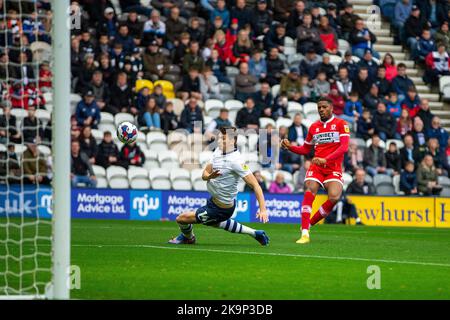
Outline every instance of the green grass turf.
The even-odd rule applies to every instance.
[[[73,220],[72,233],[72,263],[81,267],[81,289],[72,291],[72,298],[91,299],[450,299],[450,229],[367,227],[323,225],[312,228],[312,242],[308,245],[295,244],[298,234],[298,225],[268,224],[263,227],[272,239],[269,247],[262,247],[252,238],[202,226],[194,227],[198,242],[195,246],[172,246],[165,244],[169,238],[178,234],[178,228],[174,222],[108,221],[83,220]],[[381,290],[369,290],[366,284],[368,276],[367,267],[375,264],[381,268]],[[262,228],[261,224],[249,224],[256,228]],[[4,236],[0,228],[0,240]]]

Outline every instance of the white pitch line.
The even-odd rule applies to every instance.
[[[218,253],[244,254],[253,255],[277,256],[288,257],[309,258],[318,259],[341,260],[357,261],[402,264],[418,265],[427,266],[450,267],[450,264],[427,262],[407,261],[403,261],[380,259],[361,258],[355,257],[347,257],[325,256],[317,255],[295,254],[282,253],[268,252],[252,252],[227,250],[209,249],[198,249],[183,247],[169,247],[165,246],[143,245],[116,245],[112,244],[98,245],[92,245],[74,244],[71,246],[78,247],[95,247],[99,248],[108,247],[124,247],[139,248],[162,249],[168,250],[189,251],[209,252]]]

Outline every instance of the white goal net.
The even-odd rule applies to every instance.
[[[53,105],[54,98],[53,81],[57,80],[53,74],[55,62],[52,46],[52,27],[54,10],[49,1],[23,0],[0,0],[0,128],[0,297],[35,298],[52,297],[51,293],[54,283],[54,275],[53,264],[55,252],[52,242],[55,234],[52,210],[53,206],[55,131],[51,121],[55,116]]]

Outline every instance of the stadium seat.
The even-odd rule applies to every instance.
[[[301,104],[297,102],[291,101],[289,101],[287,111],[289,116],[293,119],[294,117],[297,113],[301,113],[303,112],[303,108]]]
[[[390,176],[386,174],[378,174],[373,177],[373,183],[375,186],[376,187],[381,184],[392,184],[392,180],[391,176]]]
[[[137,137],[136,141],[139,143],[142,143],[146,145],[147,146],[146,140],[146,136],[142,131],[138,131]]]
[[[240,152],[246,152],[248,147],[247,137],[245,135],[239,134],[237,140],[237,145]]]
[[[213,118],[217,118],[219,115],[221,109],[224,108],[224,105],[222,101],[217,99],[210,99],[205,101],[205,111],[207,115]]]
[[[342,61],[342,57],[341,57],[337,55],[330,55],[330,62],[335,68],[336,69],[337,69],[339,65]]]
[[[40,120],[44,125],[47,125],[49,122],[51,118],[51,113],[47,110],[42,109],[38,109],[37,111],[36,109],[36,118]]]
[[[304,104],[303,105],[303,111],[306,116],[311,113],[318,113],[317,108],[317,103],[313,102],[308,102]]]
[[[109,182],[110,180],[114,178],[120,178],[120,177],[124,178],[128,178],[128,174],[126,169],[120,166],[111,166],[106,169],[106,176]]]
[[[44,157],[46,158],[51,156],[52,153],[50,148],[48,146],[42,145],[38,145],[38,149],[40,154]]]
[[[294,47],[294,48],[296,47],[295,42],[295,40],[287,36],[284,39],[284,46],[287,47]]]
[[[344,188],[347,189],[348,185],[353,181],[353,177],[349,174],[350,173],[344,172],[342,176],[344,183]]]
[[[117,129],[115,125],[112,123],[100,123],[98,126],[98,130],[102,132],[106,132],[107,131],[111,132],[114,138],[117,139],[116,129]]]
[[[276,128],[278,129],[282,127],[286,127],[288,128],[292,125],[293,121],[294,120],[290,119],[281,117],[277,119],[276,124]]]
[[[284,54],[288,56],[290,56],[296,54],[297,51],[295,47],[285,47],[284,50]]]
[[[116,177],[109,180],[108,179],[110,188],[115,189],[127,189],[129,188],[129,184],[128,179],[121,177]]]
[[[233,92],[233,88],[230,84],[221,82],[219,84],[219,90],[221,94],[232,94]]]
[[[96,187],[99,188],[108,188],[108,183],[106,178],[104,177],[97,177],[97,183]]]
[[[370,175],[366,174],[365,177],[365,182],[370,183],[368,184],[373,184],[373,179]]]
[[[271,118],[265,117],[261,117],[259,120],[259,125],[261,129],[265,129],[269,124],[273,126],[273,128],[277,127],[275,121]]]
[[[15,144],[15,152],[19,158],[21,158],[23,153],[24,153],[27,148],[26,145],[20,144]]]
[[[145,156],[146,161],[145,159],[144,167],[148,170],[155,168],[159,168],[158,153],[152,151],[148,149],[145,150],[142,150]]]
[[[236,77],[239,73],[239,69],[235,67],[231,66],[226,66],[226,73],[228,77],[232,78]]]
[[[386,143],[382,140],[380,140],[379,146],[384,149],[386,148]],[[368,148],[370,147],[372,143],[372,139],[368,139],[366,142],[366,147]]]
[[[439,78],[439,89],[442,94],[444,92],[444,88],[450,86],[450,76],[443,76]]]
[[[302,124],[305,125],[309,130],[309,128],[313,123],[313,121],[309,119],[305,118],[303,119],[302,120]]]
[[[165,92],[174,92],[174,88],[173,84],[169,81],[163,80],[159,80],[155,82],[154,81],[154,86],[160,85],[162,88],[164,93]]]
[[[190,171],[190,178],[192,183],[193,183],[198,180],[202,180],[203,169],[195,169]]]
[[[101,167],[103,166],[96,165],[92,165],[93,170],[95,175],[97,178],[102,177],[106,177],[106,172],[105,168]]]
[[[338,39],[338,49],[343,57],[345,53],[345,52],[349,50],[350,49],[350,45],[349,42],[343,39]]]
[[[207,191],[207,182],[202,180],[197,180],[192,182],[192,188],[196,191]]]
[[[174,113],[178,116],[180,116],[185,107],[185,106],[182,100],[177,98],[170,98],[172,99],[167,99],[168,102],[172,102],[172,103],[174,107]]]
[[[280,85],[279,84],[275,84],[277,85],[272,86],[271,91],[272,95],[274,98],[278,96],[279,94],[280,89]]]
[[[230,111],[238,111],[244,107],[244,105],[241,101],[233,99],[231,100],[227,100],[224,105],[226,109],[227,109]]]
[[[0,144],[0,152],[6,152],[7,150],[6,146],[4,144]]]
[[[398,195],[402,195],[406,194],[404,192],[400,190],[400,175],[395,175],[394,177],[393,175],[392,181],[394,188],[396,194]]]
[[[113,124],[115,123],[114,119],[114,115],[113,115],[110,113],[105,112],[101,112],[100,117],[100,124]]]
[[[303,55],[299,53],[294,53],[296,54],[292,54],[287,57],[287,61],[289,65],[289,66],[294,67],[298,67],[301,61],[305,59],[304,55]]]
[[[293,181],[293,177],[291,173],[287,171],[281,170],[276,170],[278,171],[274,171],[272,180],[275,180],[276,176],[278,173],[282,173],[284,177],[285,182],[288,183],[292,183]]]
[[[149,171],[149,177],[152,185],[154,189],[163,190],[167,190],[171,189],[171,184],[169,176],[169,170],[162,168],[154,168]]]
[[[128,170],[128,177],[130,185],[132,189],[149,189],[150,187],[150,182],[148,177],[149,173],[146,169],[141,167],[131,166]]]
[[[118,125],[124,122],[128,122],[133,123],[135,122],[134,116],[128,113],[117,113],[114,117],[114,123],[117,127]]]
[[[149,80],[143,79],[139,79],[141,80],[137,80],[135,84],[135,91],[138,92],[142,89],[144,88],[148,88],[150,92],[153,92],[154,86],[154,84]]]
[[[199,153],[201,152],[196,152],[196,150],[189,150],[179,153],[179,162],[182,168],[191,171],[191,170],[201,168],[199,161]]]
[[[171,170],[170,175],[170,179],[172,184],[172,188],[175,190],[191,190],[192,188],[190,173],[188,170],[180,168],[181,169],[175,169]]]
[[[444,188],[440,194],[441,197],[450,197],[450,188]]]
[[[387,151],[389,148],[390,143],[393,142],[397,145],[397,150],[400,150],[404,145],[403,141],[395,139],[388,139],[385,144],[387,145],[385,147]]]
[[[251,133],[247,134],[248,147],[248,151],[251,152],[252,152],[256,151],[259,138],[259,135],[255,133]]]
[[[445,187],[450,188],[450,179],[448,177],[444,176],[439,176],[438,178],[438,182],[441,186]]]
[[[165,134],[161,132],[154,131],[147,133],[147,144],[152,151],[157,151],[155,152],[163,151],[168,149],[167,142],[167,138]]]
[[[358,138],[352,138],[351,140],[355,141],[357,145],[358,150],[359,149],[363,149],[362,150],[366,148],[366,141],[364,139]]]
[[[388,183],[382,183],[376,186],[376,191],[377,195],[383,196],[390,195],[394,195],[395,191],[395,190],[393,185]]]
[[[12,108],[11,111],[11,115],[14,115],[16,118],[17,122],[17,126],[20,127],[20,125],[22,122],[24,118],[28,116],[28,112],[24,109],[20,108]]]
[[[198,148],[203,145],[206,141],[204,135],[200,133],[194,133],[187,136],[187,144],[192,147],[192,146],[196,146],[194,147]]]
[[[158,154],[158,160],[161,168],[170,169],[175,169],[179,167],[179,162],[177,153],[171,150],[166,150],[164,151],[159,151]]]

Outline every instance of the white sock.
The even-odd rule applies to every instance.
[[[178,223],[180,229],[183,234],[186,238],[191,239],[193,236],[193,225],[191,224],[182,224]]]
[[[356,223],[360,223],[361,221],[362,220],[358,217],[357,219],[356,217]]]
[[[303,229],[302,232],[302,236],[306,235],[309,236],[309,230],[307,229]]]
[[[230,232],[235,233],[247,234],[253,237],[255,237],[255,230],[251,228],[241,224],[238,222],[232,219],[228,219],[228,220],[221,222],[218,226],[218,228],[220,228]]]

